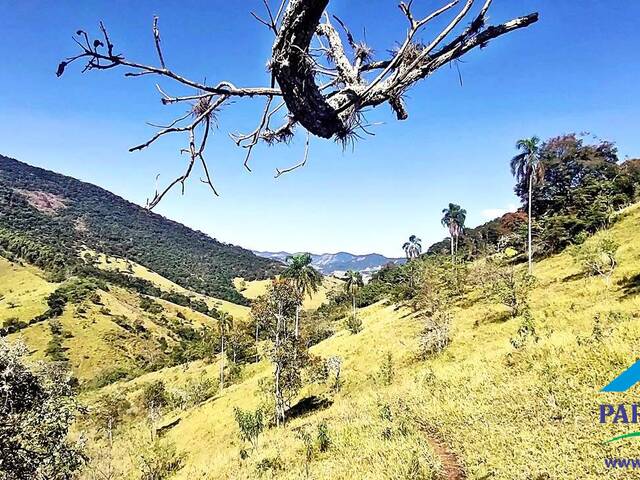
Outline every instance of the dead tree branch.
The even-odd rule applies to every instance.
[[[519,29],[527,28],[538,20],[538,14],[534,13],[495,25],[486,25],[492,0],[452,0],[428,14],[417,15],[412,1],[400,2],[399,7],[408,24],[407,33],[389,58],[375,59],[373,49],[364,42],[356,39],[343,20],[326,12],[330,0],[277,0],[277,9],[271,7],[269,0],[263,0],[266,14],[250,13],[276,35],[268,64],[271,78],[268,86],[239,87],[226,80],[211,84],[190,79],[168,67],[163,51],[157,16],[153,18],[152,34],[159,65],[139,63],[117,53],[105,26],[100,21],[98,36],[93,40],[85,30],[78,30],[73,39],[80,49],[76,55],[67,58],[59,64],[56,74],[60,77],[71,63],[83,63],[82,71],[123,69],[128,77],[153,75],[190,89],[192,93],[180,96],[171,95],[157,85],[163,105],[190,105],[187,113],[183,111],[165,126],[155,126],[159,129],[146,141],[129,149],[134,152],[146,148],[162,137],[172,134],[187,134],[188,147],[180,151],[190,156],[185,171],[148,202],[151,209],[178,183],[182,190],[196,163],[201,165],[203,175],[201,179],[217,195],[204,154],[212,125],[222,106],[230,100],[259,97],[266,99],[256,127],[251,133],[231,135],[236,145],[246,150],[244,165],[248,170],[252,153],[257,145],[290,142],[297,124],[308,132],[303,161],[292,167],[276,171],[276,177],[306,165],[310,135],[339,141],[344,145],[360,137],[359,130],[370,135],[362,115],[366,109],[388,103],[400,121],[409,117],[403,97],[417,83],[448,63],[456,61],[472,50],[485,47],[490,41]],[[420,43],[416,39],[435,18],[452,15],[444,28],[433,34],[428,42]],[[271,129],[271,122],[276,115],[282,120],[281,127]],[[331,17],[340,25],[334,28]],[[474,14],[475,3],[481,3]],[[273,108],[274,99],[281,99]]]

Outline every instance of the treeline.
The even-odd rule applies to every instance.
[[[640,195],[640,160],[619,161],[617,149],[613,143],[601,139],[591,144],[577,134],[568,134],[549,139],[541,144],[537,152],[543,175],[532,186],[532,215],[534,243],[534,256],[541,257],[555,253],[597,231],[608,226],[615,211],[637,200]],[[465,229],[459,240],[458,255],[466,259],[473,259],[510,247],[519,252],[526,250],[528,193],[527,178],[521,178],[513,188],[523,203],[522,209],[474,228]],[[450,244],[446,239],[431,246],[427,251],[428,255],[448,253]]]
[[[246,305],[246,299],[236,291],[232,283],[233,278],[260,279],[274,276],[282,268],[279,263],[259,257],[247,250],[217,241],[202,233],[148,211],[96,186],[28,165],[0,155],[0,248],[4,251],[60,275],[65,273],[68,266],[77,264],[77,252],[84,246],[109,255],[121,257],[141,264],[180,285],[196,292]]]

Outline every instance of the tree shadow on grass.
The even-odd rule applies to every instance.
[[[562,277],[562,282],[565,282],[564,283],[583,279],[588,277],[589,275],[585,272],[578,272],[569,275],[563,278]]]
[[[316,411],[325,409],[332,405],[333,402],[329,399],[312,395],[304,398],[287,410],[287,418],[291,419],[303,416],[312,413]]]
[[[499,323],[504,323],[510,320],[512,317],[509,311],[505,310],[500,311],[489,312],[482,318],[475,321],[474,324],[475,327],[479,327],[481,325]]]
[[[629,278],[625,278],[618,283],[621,287],[625,297],[631,296],[635,295],[640,294],[640,273],[638,273]]]

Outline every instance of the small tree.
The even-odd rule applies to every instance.
[[[332,356],[327,359],[326,364],[327,374],[331,375],[332,381],[331,387],[334,393],[337,393],[340,389],[342,385],[341,375],[342,367],[343,362],[341,357],[336,356]]]
[[[151,435],[152,439],[155,438],[156,423],[160,416],[162,408],[168,404],[168,396],[163,380],[158,380],[149,384],[144,388],[142,396],[142,402],[144,407],[148,413],[148,417],[151,427]]]
[[[219,312],[218,317],[218,321],[220,332],[220,390],[224,389],[224,382],[225,352],[226,341],[228,332],[232,328],[233,324],[233,317],[229,314],[225,312]]]
[[[244,411],[237,407],[234,410],[234,415],[239,428],[240,436],[242,440],[250,443],[254,451],[258,448],[259,436],[262,432],[264,428],[264,417],[262,409],[258,408],[254,411]]]
[[[528,308],[528,300],[529,294],[535,283],[535,277],[529,275],[527,271],[522,271],[510,264],[504,262],[500,259],[488,259],[483,273],[490,279],[487,285],[487,293],[497,301],[507,307],[512,318],[522,315]]]
[[[345,320],[345,326],[349,331],[353,335],[357,334],[362,331],[362,320],[354,314],[349,314]]]
[[[123,396],[116,393],[104,394],[99,398],[91,412],[93,420],[99,431],[105,431],[110,447],[113,445],[113,433],[122,422],[127,412],[131,407],[130,402]]]
[[[451,314],[439,310],[430,315],[425,315],[424,322],[424,326],[419,339],[420,347],[420,354],[423,360],[444,350],[449,345],[451,338],[450,330],[451,328]]]
[[[184,454],[178,452],[175,445],[169,441],[154,439],[149,443],[142,446],[137,449],[137,464],[140,475],[140,480],[165,480],[181,469],[184,463]]]
[[[303,338],[295,336],[295,312],[300,299],[299,291],[289,282],[285,280],[274,280],[266,293],[254,301],[252,307],[252,315],[257,322],[262,325],[268,334],[270,343],[269,356],[274,368],[273,387],[275,409],[274,413],[275,421],[278,426],[284,423],[286,410],[290,407],[291,400],[297,393],[302,385],[302,370],[306,365],[308,357],[308,351]]]
[[[314,443],[311,435],[304,426],[303,428],[298,429],[297,434],[298,437],[303,443],[304,462],[305,468],[305,478],[308,479],[309,477],[309,471],[310,463],[313,458],[314,454]]]
[[[387,352],[384,356],[379,368],[377,376],[379,381],[382,385],[387,386],[391,385],[395,376],[395,370],[393,362],[393,358],[391,352]]]

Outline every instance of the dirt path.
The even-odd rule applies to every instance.
[[[447,445],[433,428],[427,425],[421,424],[420,426],[425,435],[427,441],[440,460],[443,466],[443,471],[441,477],[444,480],[466,480],[467,476],[461,464],[457,455],[449,449]]]

